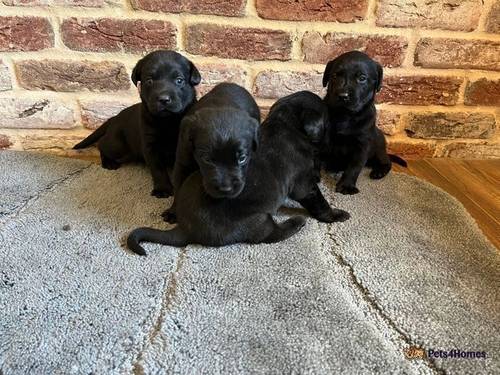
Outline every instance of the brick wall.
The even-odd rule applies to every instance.
[[[253,92],[264,109],[269,107],[276,98],[301,89],[322,93],[321,78],[325,62],[339,53],[353,49],[364,50],[385,66],[385,84],[378,98],[379,125],[388,136],[391,149],[408,157],[444,156],[461,157],[500,157],[500,0],[324,0],[0,0],[0,148],[47,150],[65,154],[70,146],[123,107],[137,101],[137,94],[128,77],[137,59],[148,51],[160,48],[171,48],[181,51],[199,66],[203,76],[202,93],[215,84],[226,80],[240,83]]]

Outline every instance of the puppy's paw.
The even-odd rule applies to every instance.
[[[171,196],[172,196],[172,192],[168,190],[160,189],[153,189],[151,193],[151,195],[156,197],[159,198],[167,198]]]
[[[350,218],[350,214],[347,212],[343,210],[337,209],[329,209],[329,210],[316,216],[316,219],[321,222],[329,223],[336,222],[342,222],[347,220]]]
[[[359,193],[359,190],[354,186],[346,186],[339,184],[336,187],[336,192],[338,192],[345,195],[353,195]]]
[[[333,212],[334,220],[332,221],[337,222],[343,222],[349,219],[350,219],[350,214],[346,211],[339,209],[334,209],[332,210]]]
[[[306,218],[303,216],[294,216],[279,225],[284,232],[288,232],[288,236],[290,236],[295,233],[299,231],[306,223]]]
[[[160,215],[162,216],[164,221],[169,223],[172,224],[176,223],[177,222],[176,213],[173,211],[169,209],[167,209]]]
[[[290,219],[291,224],[292,223],[294,223],[294,225],[300,228],[302,228],[306,223],[306,218],[302,216],[295,216]]]
[[[389,172],[391,168],[390,169],[390,165],[387,169],[387,167],[374,169],[371,171],[369,177],[372,179],[380,179],[386,176]]]
[[[110,159],[105,159],[107,160],[102,160],[101,163],[102,168],[110,170],[115,170],[119,168],[120,167],[120,163]]]

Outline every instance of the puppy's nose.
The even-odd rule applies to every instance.
[[[221,185],[223,186],[218,186],[218,189],[220,192],[227,193],[231,191],[232,191],[233,188],[229,185]]]
[[[345,101],[349,100],[349,93],[345,92],[342,92],[338,94],[339,98]]]
[[[162,104],[170,104],[172,101],[171,97],[168,95],[163,95],[159,97],[158,96],[158,101]]]

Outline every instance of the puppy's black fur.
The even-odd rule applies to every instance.
[[[355,194],[359,192],[356,186],[357,179],[365,164],[373,168],[369,176],[373,179],[379,179],[385,176],[391,169],[391,159],[406,166],[406,162],[397,156],[389,156],[386,151],[386,142],[383,134],[376,126],[376,109],[374,103],[376,92],[380,91],[383,77],[383,71],[382,66],[365,54],[357,51],[353,51],[344,54],[329,62],[326,67],[323,78],[323,87],[328,86],[327,93],[324,99],[329,111],[329,121],[326,150],[323,157],[326,163],[326,168],[337,172],[344,171],[336,187],[336,191],[345,194]]]
[[[221,83],[215,87],[195,104],[182,121],[173,175],[174,191],[178,189],[187,177],[196,170],[200,170],[205,191],[210,195],[216,198],[231,198],[240,194],[244,186],[247,167],[252,153],[257,148],[260,119],[260,111],[255,101],[247,90],[242,87],[232,83]],[[175,206],[178,198],[174,198],[173,206],[162,214],[166,221],[175,222]]]
[[[314,143],[322,139],[325,130],[326,108],[320,97],[308,92],[301,92],[282,99],[272,107],[267,119],[262,125],[258,148],[248,163],[246,182],[241,192],[235,196],[214,197],[205,190],[204,175],[199,171],[191,174],[176,191],[178,225],[174,229],[165,231],[149,228],[139,228],[131,232],[128,238],[128,247],[137,254],[147,255],[140,245],[140,241],[148,241],[174,246],[185,246],[191,243],[213,246],[220,246],[239,242],[254,243],[282,241],[295,233],[306,223],[303,216],[295,216],[278,225],[272,217],[288,197],[298,201],[317,219],[325,222],[342,221],[350,218],[346,211],[331,208],[322,195],[317,185],[319,178],[319,166],[315,164],[317,149]],[[235,136],[246,138],[244,134]]]
[[[173,167],[174,162],[180,122],[186,112],[196,100],[195,86],[199,84],[201,79],[199,71],[188,59],[173,51],[157,51],[149,54],[139,61],[132,72],[132,81],[139,89],[141,102],[125,109],[115,116],[106,121],[103,125],[81,142],[74,146],[74,149],[81,149],[98,142],[102,165],[105,169],[117,169],[123,163],[134,161],[145,162],[151,171],[154,185],[152,195],[159,197],[171,196],[173,189],[167,170]]]

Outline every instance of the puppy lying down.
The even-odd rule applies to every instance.
[[[204,189],[212,196],[218,198],[229,198],[237,196],[243,188],[245,183],[245,177],[251,155],[257,148],[260,123],[260,111],[255,101],[248,91],[238,85],[231,83],[222,83],[216,86],[197,103],[192,108],[182,123],[176,155],[173,178],[175,192],[180,187],[188,176],[199,169],[203,177]]]
[[[267,119],[261,127],[258,140],[255,136],[257,130],[236,111],[223,108],[210,108],[211,116],[198,117],[210,131],[204,135],[209,142],[193,142],[195,159],[203,162],[199,164],[200,170],[189,175],[176,191],[176,211],[178,224],[175,228],[165,231],[149,228],[139,228],[132,231],[128,237],[127,246],[137,254],[147,255],[139,242],[148,241],[173,246],[183,246],[194,243],[210,246],[220,246],[235,243],[269,243],[284,240],[300,230],[305,222],[304,216],[294,216],[281,223],[276,223],[272,217],[283,204],[288,197],[297,201],[314,217],[323,222],[344,221],[350,217],[346,211],[330,208],[317,186],[319,179],[319,164],[315,161],[317,150],[314,144],[324,136],[326,111],[321,99],[310,92],[300,92],[280,100],[272,107]],[[194,121],[187,117],[184,121]]]
[[[124,163],[137,161],[145,162],[150,169],[153,179],[154,186],[151,194],[157,197],[166,197],[172,195],[173,189],[167,170],[173,167],[174,162],[180,122],[184,114],[196,100],[196,96],[194,87],[200,83],[201,79],[199,72],[192,62],[175,52],[171,51],[155,51],[142,58],[133,69],[132,80],[139,90],[141,102],[127,108],[108,120],[85,139],[72,148],[77,149],[85,148],[97,142],[103,168],[110,169],[117,169]]]

